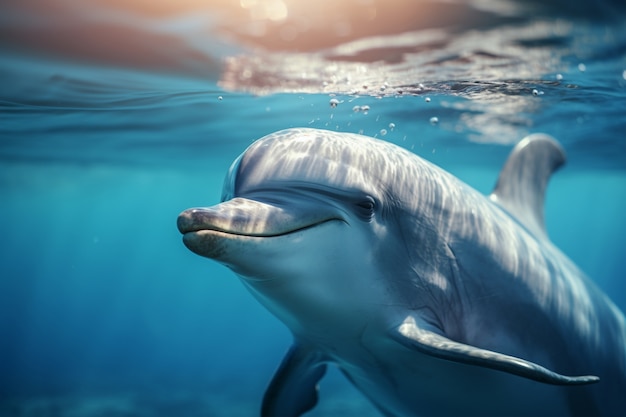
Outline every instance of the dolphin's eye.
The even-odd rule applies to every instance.
[[[376,206],[374,200],[369,197],[363,199],[356,202],[355,206],[357,214],[364,220],[369,221],[373,217],[375,210]]]

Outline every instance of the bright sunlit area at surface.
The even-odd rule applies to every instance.
[[[178,0],[19,0],[0,3],[0,399],[0,417],[259,416],[267,388],[302,323],[329,325],[316,333],[330,370],[320,381],[319,402],[306,416],[455,415],[453,407],[468,404],[475,410],[503,410],[505,401],[488,403],[480,389],[503,373],[465,364],[468,390],[450,394],[434,389],[426,407],[408,412],[412,387],[434,388],[452,374],[454,361],[414,362],[412,343],[382,336],[366,324],[343,339],[358,340],[353,351],[324,339],[344,340],[332,332],[354,311],[331,303],[341,298],[307,282],[325,320],[294,320],[284,307],[232,272],[237,267],[219,259],[227,249],[202,257],[205,241],[188,250],[179,231],[224,226],[243,234],[288,235],[297,227],[299,241],[334,229],[327,261],[315,261],[293,245],[284,249],[315,271],[326,271],[319,281],[334,284],[331,262],[342,266],[350,300],[384,294],[368,303],[392,310],[394,290],[410,297],[397,270],[411,270],[425,281],[415,281],[412,290],[434,282],[444,289],[456,288],[436,264],[446,256],[473,259],[448,263],[465,272],[484,262],[477,245],[459,248],[449,237],[454,223],[409,211],[431,200],[434,207],[459,207],[469,224],[480,224],[479,207],[491,207],[489,198],[509,153],[523,138],[536,133],[551,135],[561,146],[567,162],[550,178],[545,197],[545,243],[529,244],[525,256],[561,251],[566,255],[543,269],[571,271],[574,264],[623,312],[626,308],[624,248],[626,244],[626,9],[624,1],[506,0]],[[423,319],[400,311],[387,327],[403,326],[403,335],[448,345],[418,326],[444,320],[432,306],[404,299]],[[560,360],[583,350],[547,336],[560,354],[532,351],[530,360],[569,376],[594,375],[580,362],[562,366]],[[269,141],[228,169],[255,140],[288,128],[309,128],[335,132],[302,135],[302,142],[319,135],[321,144],[303,145],[293,159],[294,144]],[[543,292],[559,312],[583,319],[588,333],[601,340],[605,323],[582,308],[549,288]],[[483,322],[468,314],[469,331],[449,322],[440,328],[452,341],[470,344],[481,326],[491,328],[498,316],[515,328],[515,318],[495,310]],[[480,193],[458,198],[466,186],[444,188],[451,194],[418,194],[426,176],[406,174],[446,171]],[[535,341],[518,335],[536,331],[554,315],[540,312],[503,349],[505,354],[524,356]],[[532,304],[504,286],[461,303],[469,310],[499,296],[503,307]],[[232,206],[234,211],[196,211],[177,224],[178,215],[189,208],[212,207],[233,196],[260,200]],[[448,233],[442,240],[412,253],[411,232],[430,242],[433,223]],[[377,147],[364,138],[351,152],[348,139],[335,139],[334,134],[361,134],[398,147]],[[594,394],[569,396],[572,410],[603,411],[589,405]],[[510,222],[516,232],[498,236],[529,236],[531,228],[518,218]],[[246,213],[263,206],[265,222],[246,224]],[[269,245],[257,250],[277,265],[284,259]],[[263,174],[246,180],[245,172],[271,173],[280,180],[266,186]],[[497,336],[489,334],[473,345],[493,350]],[[541,397],[545,392],[526,380],[518,386]],[[341,262],[366,247],[352,270]],[[377,353],[389,346],[398,368]],[[415,383],[402,384],[404,369],[415,371]],[[445,174],[427,184],[458,184]],[[617,402],[613,414],[626,415],[626,404]],[[621,388],[616,384],[599,390],[610,396]],[[341,234],[354,218],[370,221],[350,224],[351,234]],[[572,391],[554,387],[548,397]],[[356,283],[361,275],[371,280],[361,288]],[[494,384],[505,399],[507,384]],[[349,245],[349,236],[368,238]],[[298,269],[295,261],[279,270]],[[521,265],[523,255],[509,256]],[[233,219],[210,220],[219,214]]]

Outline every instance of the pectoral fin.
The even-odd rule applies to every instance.
[[[535,363],[511,356],[453,341],[441,334],[433,327],[409,315],[401,325],[392,330],[392,337],[407,348],[417,350],[424,354],[456,362],[484,367],[506,372],[537,381],[557,385],[578,385],[594,383],[599,381],[598,376],[565,376],[549,370]]]
[[[264,396],[261,413],[263,417],[277,416],[284,417],[299,416],[313,408],[318,402],[318,383],[325,373],[327,365],[322,362],[322,356],[318,352],[296,343],[291,347],[274,376]]]

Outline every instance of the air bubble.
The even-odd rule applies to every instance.
[[[395,128],[397,126],[393,123],[389,123],[388,127],[392,132]]]
[[[431,102],[431,98],[430,97],[426,97],[425,100],[426,104],[427,103]]]
[[[361,111],[361,107],[357,105],[355,105],[352,109],[352,111],[356,113]]]
[[[335,108],[341,102],[338,100],[339,99],[333,98],[329,100],[330,107]]]
[[[586,70],[586,65],[583,63],[579,63],[578,66],[578,70],[581,72],[585,72]]]
[[[222,96],[218,96],[217,98],[219,101],[223,100],[223,97]]]
[[[563,75],[559,73],[560,74],[556,74],[556,80],[559,81],[563,80]]]
[[[381,129],[380,131],[380,135],[383,136],[385,136],[387,134],[387,130],[385,129]]]
[[[360,110],[363,112],[367,114],[367,113],[370,109],[370,106],[366,105],[363,106],[362,107],[361,105]]]
[[[436,117],[431,117],[430,119],[430,123],[431,125],[435,125],[439,123],[439,119]]]

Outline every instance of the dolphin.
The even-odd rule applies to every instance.
[[[318,400],[318,385],[328,364],[333,364],[386,416],[444,415],[626,415],[626,320],[617,307],[547,238],[542,207],[549,176],[565,162],[564,150],[548,135],[536,134],[523,139],[513,150],[505,164],[492,194],[486,197],[442,169],[391,143],[354,134],[300,128],[280,131],[257,140],[232,164],[225,181],[220,205],[185,210],[177,217],[185,246],[195,253],[218,261],[234,271],[253,296],[289,328],[295,340],[269,385],[260,408],[262,416],[298,416],[313,408]]]

